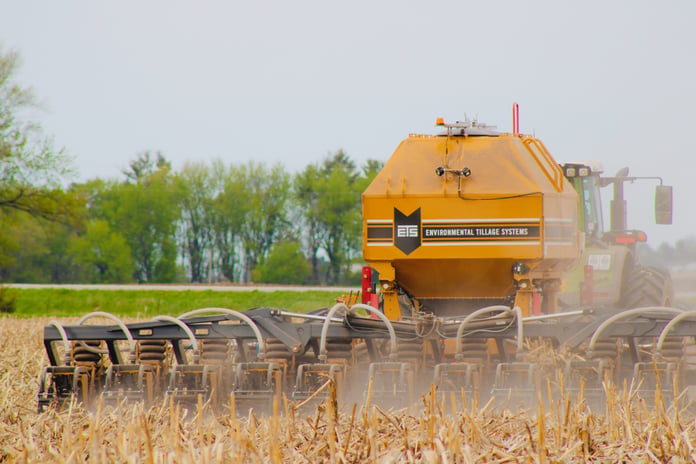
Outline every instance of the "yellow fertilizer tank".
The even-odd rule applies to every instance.
[[[494,127],[469,121],[446,124],[438,118],[438,125],[446,127],[446,132],[441,136],[411,135],[400,144],[377,176],[362,195],[363,215],[363,258],[378,272],[385,313],[390,319],[398,319],[409,311],[428,311],[440,316],[470,314],[474,309],[493,304],[505,304],[519,306],[525,314],[555,311],[557,294],[562,290],[561,275],[579,257],[581,240],[578,234],[577,194],[543,144],[536,138],[515,133],[498,133]]]

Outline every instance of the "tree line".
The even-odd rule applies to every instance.
[[[251,161],[241,164],[189,162],[176,172],[163,153],[146,151],[137,155],[118,179],[93,179],[83,183],[69,183],[74,177],[71,160],[29,117],[38,106],[33,92],[16,81],[19,53],[0,49],[0,282],[102,283],[151,282],[257,282],[327,284],[347,284],[356,278],[350,267],[361,259],[360,195],[382,166],[374,159],[359,167],[342,149],[327,155],[322,161],[309,164],[300,172],[292,175],[284,166]]]
[[[162,153],[143,152],[132,160],[120,179],[96,179],[73,185],[61,193],[61,199],[69,199],[70,212],[63,217],[49,217],[15,208],[2,208],[0,278],[4,282],[100,283],[235,282],[255,282],[309,284],[349,284],[357,279],[350,265],[360,261],[361,249],[360,196],[381,167],[378,161],[370,161],[360,168],[340,149],[294,175],[281,166],[252,161],[242,164],[188,162],[177,172]]]

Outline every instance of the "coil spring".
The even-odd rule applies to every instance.
[[[593,349],[591,359],[597,360],[601,359],[605,359],[615,361],[619,354],[617,340],[613,338],[599,338],[596,342]]]
[[[89,340],[82,343],[78,342],[74,342],[72,346],[72,357],[76,364],[83,365],[96,366],[102,362],[102,354],[91,351],[89,348],[100,349],[103,341],[95,340]]]
[[[352,339],[327,339],[326,346],[327,351],[329,359],[342,360],[348,360],[352,359],[353,349]]]
[[[287,347],[283,342],[276,338],[270,338],[265,340],[266,346],[266,359],[281,360],[288,361],[292,359],[294,355]]]
[[[423,338],[417,338],[419,339],[407,340],[399,339],[397,346],[397,359],[400,361],[405,361],[418,362],[423,360]]]
[[[230,344],[229,340],[223,339],[208,339],[200,341],[200,355],[201,353],[200,362],[203,364],[221,364],[229,360],[230,360]]]
[[[464,338],[462,341],[462,352],[463,356],[460,362],[466,362],[478,364],[484,364],[488,362],[488,347],[486,339]]]
[[[167,352],[167,340],[138,340],[138,359],[140,363],[149,364],[162,364],[166,358]]]
[[[665,338],[662,347],[661,354],[666,361],[678,362],[685,358],[685,353],[686,353],[684,341],[683,337],[676,337],[678,336],[670,337],[669,336]]]

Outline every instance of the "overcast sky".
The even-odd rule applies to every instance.
[[[385,160],[408,133],[435,133],[435,118],[462,119],[466,115],[511,131],[511,103],[520,103],[521,131],[539,136],[559,162],[598,159],[610,173],[629,165],[633,175],[660,176],[675,188],[675,225],[654,226],[651,201],[654,183],[629,186],[629,226],[646,230],[653,245],[686,237],[696,232],[696,199],[694,131],[696,119],[696,1],[670,1],[403,1],[148,1],[0,0],[0,44],[21,53],[20,83],[32,87],[46,110],[35,117],[75,159],[81,179],[117,177],[138,152],[160,149],[178,170],[186,161],[219,159],[242,163],[252,159],[283,163],[293,172],[341,148],[359,163],[369,158]]]

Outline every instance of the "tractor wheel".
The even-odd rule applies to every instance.
[[[622,307],[628,309],[633,308],[653,306],[671,306],[673,298],[673,289],[671,277],[668,271],[662,268],[637,266],[633,269],[624,286],[622,294]]]
[[[671,306],[673,298],[673,290],[671,277],[668,271],[664,269],[655,267],[650,267],[636,266],[628,277],[624,288],[622,300],[622,307],[627,309],[656,306]],[[639,351],[639,357],[644,362],[648,362],[652,359],[654,339],[637,339],[636,343],[642,347]]]

